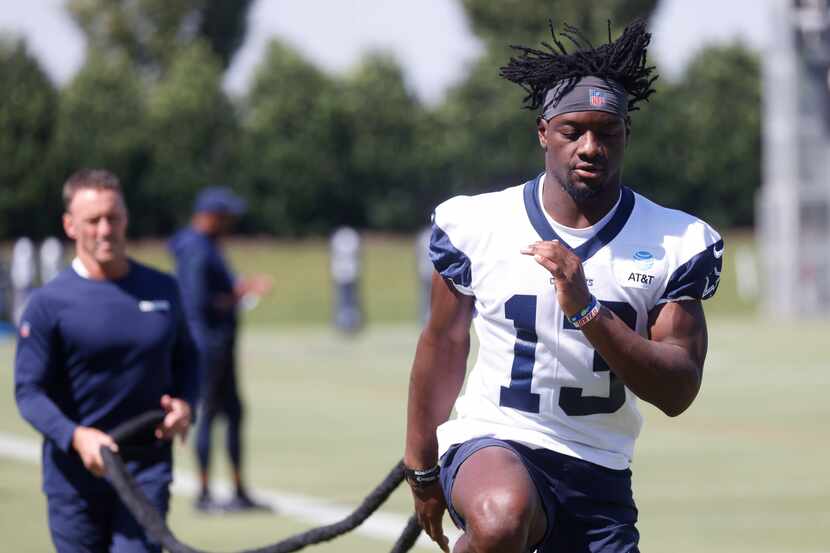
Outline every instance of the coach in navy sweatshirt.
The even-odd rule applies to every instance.
[[[167,514],[172,468],[171,438],[177,434],[184,440],[191,422],[191,408],[198,396],[198,359],[181,306],[177,284],[172,277],[131,260],[125,253],[127,213],[118,179],[105,170],[81,170],[64,184],[64,230],[75,241],[76,259],[59,276],[34,293],[21,320],[15,364],[15,395],[21,415],[43,434],[43,489],[47,497],[49,528],[58,553],[160,551],[160,546],[150,541],[106,480],[99,447],[118,448],[106,431],[143,412],[161,407],[168,414],[154,433],[121,451],[136,481],[162,514]]]

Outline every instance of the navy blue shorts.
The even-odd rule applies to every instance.
[[[523,463],[536,487],[546,513],[547,530],[537,552],[545,553],[638,553],[639,533],[636,526],[638,512],[633,499],[630,470],[613,470],[576,458],[545,449],[532,449],[519,443],[491,438],[478,438],[452,446],[442,458],[440,479],[451,517],[459,528],[465,529],[464,519],[452,507],[452,491],[457,472],[466,459],[479,450],[488,447],[503,447],[516,453]]]
[[[51,495],[47,496],[49,526],[53,542],[58,553],[155,553],[162,551],[160,544],[150,541],[144,531],[112,489],[109,493]],[[151,502],[164,517],[168,511],[170,494],[168,480],[149,482],[142,482],[138,485]]]

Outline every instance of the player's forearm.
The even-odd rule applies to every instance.
[[[686,349],[674,344],[654,341],[645,338],[633,331],[607,308],[603,308],[600,315],[581,330],[614,373],[637,397],[654,405],[670,416],[680,415],[692,402],[700,389],[702,373],[702,362],[698,363]]]
[[[441,336],[433,336],[426,329],[419,340],[411,373],[407,414],[407,428],[405,462],[411,468],[424,468],[433,466],[437,462],[438,452],[436,428],[449,418],[453,404],[461,389],[466,371],[466,362],[469,349],[469,339],[457,341]]]

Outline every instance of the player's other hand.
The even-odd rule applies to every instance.
[[[549,271],[553,278],[558,302],[566,315],[572,316],[588,305],[591,296],[586,282],[581,259],[569,248],[556,239],[551,241],[538,241],[521,250],[522,254],[532,256],[536,262]]]
[[[424,488],[412,488],[415,506],[416,515],[420,525],[431,539],[436,542],[443,551],[449,553],[449,541],[443,530],[443,515],[446,508],[446,504],[442,489],[437,481]]]
[[[95,428],[90,427],[78,426],[74,431],[72,437],[72,446],[81,458],[85,468],[98,477],[102,477],[105,473],[105,469],[100,450],[102,446],[108,447],[114,452],[118,452],[118,446],[109,435]]]
[[[191,409],[188,403],[181,399],[172,397],[168,395],[164,395],[161,399],[161,406],[166,414],[164,419],[160,425],[155,429],[155,436],[159,439],[172,439],[175,435],[179,436],[182,443],[186,440],[187,435],[190,428],[191,416]]]

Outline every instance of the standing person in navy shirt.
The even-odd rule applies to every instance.
[[[219,246],[219,240],[230,232],[235,219],[245,211],[245,202],[226,187],[208,187],[201,191],[196,201],[191,225],[177,233],[170,241],[170,250],[175,258],[177,275],[181,286],[183,302],[194,340],[200,352],[201,366],[201,417],[197,433],[196,450],[200,470],[201,490],[194,507],[202,511],[226,510],[235,511],[259,508],[246,492],[241,474],[242,466],[241,427],[243,411],[237,384],[235,354],[238,326],[237,307],[249,298],[255,299],[271,290],[271,279],[263,275],[245,279],[236,279]],[[227,504],[219,505],[211,497],[209,483],[209,473],[212,423],[217,415],[224,415],[227,420],[226,448],[232,466],[235,495]]]
[[[172,473],[172,436],[186,437],[191,421],[191,408],[198,394],[198,360],[183,313],[175,279],[134,261],[126,256],[127,211],[117,176],[105,170],[81,170],[70,177],[63,187],[65,209],[63,224],[66,234],[75,242],[76,256],[70,267],[34,293],[21,320],[15,366],[15,396],[21,415],[43,435],[43,489],[47,497],[49,528],[58,553],[157,552],[161,547],[149,539],[105,479],[100,447],[119,449],[107,432],[126,420],[159,406],[168,414],[154,433],[123,448],[122,454],[141,489],[163,515],[167,514]]]

